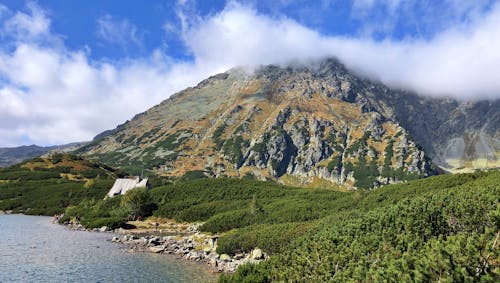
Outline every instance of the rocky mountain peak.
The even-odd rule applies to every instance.
[[[238,68],[210,77],[197,85],[180,92],[129,121],[100,139],[80,149],[81,153],[124,169],[147,168],[160,175],[179,176],[193,170],[200,170],[214,176],[250,177],[275,179],[283,183],[302,186],[345,187],[370,187],[434,174],[431,158],[441,165],[453,168],[474,167],[474,163],[454,165],[452,160],[477,160],[486,156],[486,166],[497,166],[499,107],[499,102],[478,102],[466,104],[447,99],[424,98],[412,93],[390,89],[382,84],[357,77],[335,59],[328,59],[308,66],[295,65],[286,67],[264,66],[250,73]]]

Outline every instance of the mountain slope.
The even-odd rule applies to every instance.
[[[53,154],[47,157],[32,159],[16,165],[5,168],[0,168],[0,210],[11,211],[15,213],[50,215],[63,212],[67,206],[79,204],[84,200],[102,199],[112,186],[115,179],[120,172],[101,164],[90,162],[80,157],[66,154]]]
[[[0,148],[0,167],[5,167],[13,165],[35,157],[38,157],[53,151],[68,151],[73,150],[78,147],[82,146],[85,143],[70,143],[70,144],[55,146],[44,147],[35,145],[14,147],[8,148]]]
[[[180,176],[189,171],[200,170],[216,176],[271,178],[292,185],[333,187],[339,184],[358,187],[371,187],[400,180],[417,178],[433,174],[429,157],[435,158],[438,165],[474,166],[476,161],[482,159],[487,166],[498,167],[499,135],[497,126],[500,118],[498,101],[464,104],[448,99],[423,98],[407,92],[393,90],[381,84],[359,78],[348,71],[336,60],[330,59],[319,63],[312,67],[294,67],[282,68],[274,66],[263,67],[251,74],[235,69],[212,77],[175,95],[122,125],[101,139],[79,149],[79,153],[98,159],[111,165],[129,169],[145,167],[167,176]]]

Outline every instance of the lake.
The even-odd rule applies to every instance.
[[[114,234],[108,233],[73,231],[61,225],[53,224],[51,217],[15,215],[0,215],[0,282],[130,282],[212,282],[216,280],[216,275],[208,271],[205,267],[195,263],[177,259],[172,256],[146,253],[129,253],[122,245],[108,241]]]

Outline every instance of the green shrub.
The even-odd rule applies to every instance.
[[[131,213],[142,217],[146,217],[152,215],[153,211],[157,209],[157,205],[153,201],[150,196],[147,188],[138,188],[127,191],[125,195],[122,197],[120,205],[128,209]]]
[[[180,177],[178,181],[182,182],[186,182],[195,180],[209,178],[204,170],[192,170],[194,171],[189,171],[185,173],[182,177]]]
[[[350,206],[342,212],[324,217],[311,229],[293,240],[267,261],[255,266],[243,266],[234,274],[221,277],[221,282],[241,282],[248,279],[258,279],[267,282],[295,282],[304,280],[314,282],[384,282],[388,281],[411,282],[445,281],[450,282],[499,282],[498,263],[500,252],[494,244],[498,234],[498,227],[494,216],[498,213],[500,189],[498,181],[500,176],[498,172],[442,176],[396,185],[388,186],[362,194],[358,202]],[[220,240],[221,250],[230,251],[236,248],[255,245],[260,236],[254,236],[244,229],[226,234]]]
[[[116,217],[111,217],[107,218],[98,218],[91,221],[87,221],[81,223],[87,228],[93,229],[94,228],[100,228],[104,226],[106,226],[110,229],[116,229],[121,227],[125,224],[126,220],[122,218]]]
[[[218,241],[217,252],[220,253],[233,254],[239,252],[249,252],[257,247],[261,249],[269,254],[273,254],[284,250],[297,238],[305,234],[312,227],[312,223],[287,223],[283,224],[263,224],[255,225],[232,231],[220,237]]]

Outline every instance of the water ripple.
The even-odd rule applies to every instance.
[[[0,215],[0,283],[15,282],[203,282],[215,280],[215,276],[206,271],[203,267],[196,264],[181,261],[169,256],[143,253],[126,253],[119,245],[106,241],[112,236],[107,233],[79,232],[69,230],[62,226],[53,224],[50,217],[46,217],[15,215]]]

